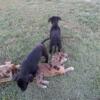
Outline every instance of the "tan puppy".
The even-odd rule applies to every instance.
[[[41,63],[39,64],[39,68],[37,74],[35,78],[37,85],[42,88],[47,88],[47,84],[50,82],[46,80],[43,80],[44,77],[52,77],[58,75],[62,75],[70,71],[73,71],[74,69],[73,67],[65,68],[64,62],[66,62],[68,58],[68,55],[66,53],[60,52],[58,53],[56,53],[52,56],[50,64],[46,63]],[[17,71],[18,70],[20,69],[20,65],[16,65],[11,63],[11,61],[7,62],[5,62],[5,64],[0,66],[0,82],[2,82],[11,81],[12,79],[13,73],[14,75]]]
[[[36,79],[37,85],[41,87],[42,88],[47,88],[47,86],[46,85],[50,82],[42,79],[45,77],[50,77],[58,75],[62,75],[70,71],[73,71],[74,69],[74,67],[65,68],[64,63],[65,62],[67,61],[68,57],[69,56],[65,53],[61,52],[57,53],[56,53],[52,56],[51,60],[51,64],[45,63],[40,63],[39,65],[39,69],[35,79]]]

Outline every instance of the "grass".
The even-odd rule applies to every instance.
[[[63,37],[65,35],[71,37],[63,40],[63,45],[64,51],[70,54],[71,55],[67,63],[66,62],[66,66],[73,66],[75,67],[75,71],[71,73],[67,76],[68,75],[53,77],[55,78],[48,78],[49,81],[50,79],[50,84],[48,88],[47,89],[43,89],[39,88],[33,83],[30,84],[27,90],[23,93],[20,90],[15,83],[16,82],[10,82],[5,84],[1,84],[0,87],[0,100],[100,100],[100,1],[98,0],[93,0],[90,2],[86,2],[83,0],[0,0],[0,61],[1,65],[5,60],[11,59],[14,63],[21,63],[22,61],[30,51],[34,48],[36,44],[40,43],[44,38],[48,36],[50,25],[48,22],[48,18],[53,15],[57,15],[61,16],[62,20],[59,24],[61,28]]]

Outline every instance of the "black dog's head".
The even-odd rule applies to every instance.
[[[49,18],[48,21],[49,22],[51,22],[54,26],[54,24],[58,24],[58,21],[62,19],[58,16],[53,16]]]
[[[34,81],[33,80],[33,76],[30,74],[27,76],[22,76],[19,74],[17,74],[14,79],[17,83],[18,87],[23,91],[25,91],[26,90],[29,83],[30,82]]]

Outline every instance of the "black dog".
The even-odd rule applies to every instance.
[[[51,16],[53,17],[49,18],[48,22],[51,22],[52,26],[50,32],[50,42],[49,49],[50,47],[49,51],[51,54],[54,46],[55,48],[54,52],[56,52],[56,48],[58,47],[58,49],[59,53],[62,47],[61,40],[61,31],[59,26],[58,25],[58,21],[62,19],[61,18],[57,16]]]
[[[44,40],[43,42],[34,48],[33,50],[23,62],[21,65],[21,68],[19,74],[18,72],[14,80],[16,81],[19,88],[23,91],[25,91],[28,85],[28,83],[33,81],[33,79],[35,76],[37,72],[38,68],[38,63],[42,55],[43,56],[47,59],[45,61],[47,64],[48,60],[48,54],[46,49],[43,43],[44,42],[46,41]]]

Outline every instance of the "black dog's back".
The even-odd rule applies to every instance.
[[[34,76],[36,73],[38,68],[37,65],[39,61],[41,56],[42,56],[42,52],[40,51],[42,51],[42,47],[39,45],[32,50],[32,51],[22,63],[22,71],[24,71],[23,74],[32,73]]]
[[[60,27],[57,25],[56,26],[52,26],[50,30],[50,35],[51,39],[53,37],[60,37],[61,33]]]
[[[52,45],[57,45],[60,40],[61,34],[61,32],[59,26],[54,26],[56,27],[52,27],[50,31],[50,39],[52,43]]]
[[[49,19],[48,21],[52,23],[52,26],[50,30],[50,47],[49,51],[51,54],[54,46],[55,48],[55,52],[57,47],[58,47],[58,51],[60,51],[62,46],[61,43],[61,31],[59,26],[58,25],[58,21],[62,19],[61,18],[57,16],[54,16],[50,18]]]

